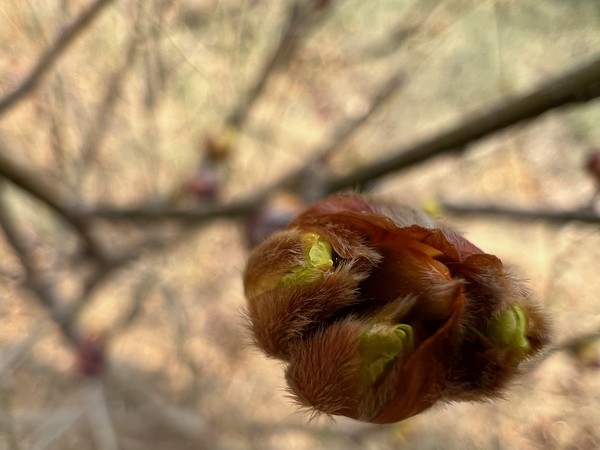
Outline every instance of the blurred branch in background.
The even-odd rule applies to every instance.
[[[88,223],[84,219],[73,214],[68,201],[45,179],[35,172],[21,164],[15,162],[8,155],[17,153],[9,151],[0,141],[0,176],[34,197],[57,214],[63,220],[76,231],[86,246],[87,250],[99,263],[104,264],[107,256],[104,249],[100,248],[99,244],[93,236]]]
[[[597,213],[588,209],[567,211],[535,210],[506,206],[484,205],[468,205],[441,201],[440,206],[443,211],[453,214],[463,216],[480,216],[503,217],[509,219],[521,221],[534,221],[538,220],[554,224],[564,224],[570,222],[579,222],[593,224],[600,224],[600,215]]]
[[[306,1],[299,0],[292,3],[287,12],[287,16],[278,45],[266,61],[261,64],[261,71],[245,95],[243,95],[239,104],[230,112],[225,121],[225,125],[239,131],[243,127],[252,108],[265,88],[270,78],[279,70],[283,70],[295,55],[303,39],[307,37],[309,32],[319,21],[324,15],[329,5],[329,1],[312,0]]]
[[[400,150],[390,150],[391,156],[359,169],[347,175],[335,178],[328,183],[326,192],[330,193],[364,184],[444,153],[465,151],[467,145],[507,128],[538,117],[549,111],[569,105],[588,102],[600,96],[600,55],[588,63],[548,80],[539,87],[512,99],[504,100],[479,114],[466,118],[458,125],[449,130],[433,136],[413,146]]]
[[[54,290],[53,282],[47,278],[44,274],[32,252],[32,248],[27,245],[28,240],[25,236],[20,234],[20,230],[7,210],[7,206],[4,200],[5,196],[5,186],[0,186],[0,226],[7,241],[19,259],[24,272],[25,280],[25,285],[34,295],[47,310],[51,316],[53,321],[59,326],[67,340],[72,344],[76,345],[79,340],[74,329],[70,317],[65,316],[63,308],[64,304],[57,296]]]
[[[283,182],[277,183],[248,198],[224,205],[186,210],[170,210],[154,206],[126,208],[112,208],[108,206],[93,207],[79,212],[82,218],[87,220],[93,217],[113,221],[123,220],[200,222],[221,218],[230,218],[250,213],[270,196],[284,187],[302,187],[311,193],[297,192],[300,196],[315,200],[315,190],[320,190],[321,196],[346,189],[350,189],[377,180],[386,175],[400,171],[445,153],[463,152],[469,144],[527,120],[531,120],[549,111],[574,104],[588,102],[600,96],[600,58],[589,63],[549,80],[541,86],[510,100],[506,100],[473,117],[469,117],[450,129],[400,151],[391,151],[392,156],[358,168],[346,175],[324,174],[322,164],[309,164],[300,170],[285,177]],[[337,132],[329,145],[317,154],[326,155],[342,144],[347,134],[366,119],[366,115],[353,123],[344,126]],[[376,109],[377,105],[394,89],[399,78],[393,78],[389,85],[384,86],[381,93],[377,95],[369,111]],[[586,221],[595,220],[593,214],[573,212],[571,216]],[[307,185],[306,180],[311,180],[321,186]],[[542,215],[550,220],[556,220],[547,215]]]
[[[72,43],[92,22],[102,10],[106,6],[111,3],[111,0],[96,0],[89,5],[75,20],[60,33],[51,45],[37,60],[30,72],[16,88],[3,96],[0,100],[0,118],[8,110],[33,90],[52,67],[56,61],[69,47]]]
[[[125,78],[137,61],[138,52],[140,48],[144,43],[147,37],[141,35],[141,4],[139,4],[138,9],[135,13],[133,28],[129,38],[121,65],[111,74],[107,81],[101,102],[98,107],[95,117],[91,122],[91,127],[83,138],[82,148],[80,150],[80,164],[76,169],[77,179],[76,186],[81,186],[84,181],[86,173],[93,167],[93,163],[97,160],[97,154],[100,150],[103,139],[109,130],[110,122],[112,116],[118,100],[121,96]]]

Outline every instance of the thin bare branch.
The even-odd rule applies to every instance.
[[[37,60],[33,68],[20,84],[12,91],[6,94],[0,101],[0,116],[21,100],[34,89],[43,77],[52,67],[57,60],[66,50],[79,34],[85,30],[98,15],[100,11],[113,0],[97,0],[92,3],[68,26],[62,31],[50,46]]]
[[[36,262],[31,250],[26,243],[26,240],[19,230],[11,217],[4,199],[3,187],[0,185],[0,229],[2,229],[7,241],[19,259],[25,273],[25,284],[34,295],[39,302],[49,313],[53,320],[59,327],[68,342],[75,345],[79,340],[72,322],[63,310],[63,303],[57,298],[52,285],[49,280],[44,277]]]
[[[0,355],[0,381],[5,377],[19,365],[25,357],[43,336],[46,331],[45,327],[38,325],[26,334],[27,335],[18,342],[5,348]]]
[[[316,160],[312,160],[304,166],[287,175],[277,182],[256,194],[243,200],[233,201],[223,205],[205,206],[187,210],[171,210],[155,204],[132,208],[121,208],[101,207],[78,213],[85,217],[91,216],[109,220],[163,221],[175,221],[191,224],[221,218],[232,219],[249,214],[257,210],[270,195],[281,189],[288,189],[296,185],[308,176],[307,173],[314,169],[315,164],[325,159],[348,141],[352,136],[403,84],[404,78],[399,74],[393,76],[378,89],[369,106],[363,114],[344,122],[334,130],[331,137],[324,146],[316,151],[317,156]]]
[[[304,1],[300,0],[293,3],[290,7],[282,36],[273,52],[262,65],[261,71],[246,94],[225,120],[226,125],[235,129],[241,129],[246,121],[250,111],[263,91],[268,81],[277,71],[282,69],[293,57],[297,51],[303,38],[305,38],[310,27],[314,26],[322,16],[326,7],[319,7],[319,2],[314,0]]]
[[[403,149],[391,149],[384,153],[393,155],[355,170],[345,175],[331,178],[327,183],[327,193],[358,187],[366,183],[409,167],[445,153],[457,153],[465,150],[467,145],[492,134],[541,115],[551,110],[571,104],[588,102],[600,95],[600,56],[586,64],[545,82],[541,86],[515,98],[504,101],[480,113],[461,121],[458,125],[408,147]]]
[[[87,221],[83,218],[73,214],[67,205],[67,203],[57,191],[38,174],[22,165],[17,163],[8,157],[9,152],[0,141],[0,177],[4,178],[44,203],[75,230],[86,246],[90,254],[96,258],[98,262],[104,264],[107,258],[105,250],[101,248],[99,244],[91,233]]]
[[[556,224],[562,224],[573,221],[594,224],[600,224],[600,215],[588,209],[582,210],[558,211],[560,210],[535,210],[518,208],[507,206],[481,205],[464,205],[455,203],[441,202],[440,206],[446,212],[459,215],[469,215],[500,216],[515,220],[526,221],[532,221],[541,220]]]
[[[600,328],[595,331],[574,336],[566,340],[555,345],[551,350],[553,352],[564,351],[568,351],[572,352],[577,350],[581,346],[594,341],[600,341]]]
[[[94,159],[100,150],[103,140],[110,125],[110,120],[113,115],[114,110],[121,93],[122,87],[126,77],[136,61],[140,43],[141,43],[145,37],[140,35],[140,14],[138,10],[133,28],[130,34],[123,60],[120,65],[108,78],[104,94],[87,133],[83,140],[82,146],[80,152],[80,163],[77,172],[80,184],[89,170]],[[137,8],[141,8],[142,3],[140,3]]]
[[[387,35],[381,40],[374,43],[370,43],[364,48],[360,50],[354,58],[354,61],[359,64],[371,63],[375,60],[387,57],[395,53],[404,48],[409,41],[418,34],[425,24],[435,13],[442,2],[439,0],[423,0],[413,3],[410,9],[400,22],[393,27],[392,32]]]
[[[363,113],[344,122],[335,130],[332,135],[322,148],[316,152],[321,162],[327,160],[329,156],[337,150],[345,145],[355,134],[387,101],[391,99],[404,84],[405,80],[404,74],[398,73],[389,78],[375,93],[371,99],[370,103]]]
[[[75,411],[52,411],[46,416],[32,433],[36,438],[29,448],[32,450],[43,450],[49,448],[67,432],[78,425],[83,418],[83,414],[80,409]]]
[[[91,433],[98,450],[117,450],[119,446],[116,432],[113,426],[108,408],[104,386],[102,380],[98,378],[87,378],[82,385],[82,394],[84,402],[84,409]]]
[[[154,389],[142,382],[138,376],[132,376],[133,370],[125,361],[115,361],[107,376],[107,383],[117,390],[126,398],[140,407],[140,411],[188,439],[194,441],[201,439],[206,442],[210,441],[211,426],[205,418],[192,411],[173,404],[162,396]]]
[[[527,364],[525,368],[526,371],[533,371],[543,364],[548,358],[558,353],[566,352],[572,355],[576,354],[581,347],[595,342],[600,340],[600,327],[594,331],[586,333],[582,333],[557,343],[552,346],[545,351],[537,358]]]
[[[462,121],[459,125],[400,151],[394,150],[389,152],[392,156],[357,169],[346,175],[323,177],[320,181],[323,185],[323,195],[359,186],[389,174],[415,165],[442,154],[464,151],[468,144],[557,108],[571,104],[587,102],[600,96],[600,57],[589,63],[549,81],[527,93],[495,106],[484,112]],[[222,218],[231,219],[246,215],[256,210],[265,199],[282,187],[279,182],[245,199],[233,201],[227,204],[184,210],[179,209],[175,210],[157,206],[147,206],[124,208],[101,207],[82,211],[78,214],[83,218],[97,217],[113,221],[131,220],[154,221],[177,221],[190,224]],[[576,220],[590,221],[589,215],[583,212],[576,214]],[[293,173],[287,180],[294,180]]]
[[[221,218],[226,219],[234,219],[254,212],[271,193],[267,190],[252,197],[245,199],[232,201],[225,204],[212,206],[202,206],[192,209],[166,209],[162,206],[148,205],[142,205],[141,207],[123,208],[114,208],[110,206],[94,208],[87,210],[83,209],[77,214],[84,218],[96,217],[112,221],[175,221],[185,224],[195,224],[199,222],[208,221]]]
[[[324,195],[323,175],[324,169],[318,169],[337,151],[347,144],[350,140],[385,103],[393,97],[404,84],[405,78],[403,74],[397,73],[388,79],[374,94],[369,105],[362,114],[344,121],[334,129],[329,139],[319,148],[314,152],[316,156],[308,161],[304,166],[285,176],[280,181],[269,188],[270,191],[285,190],[291,190],[300,194],[302,198],[308,202],[316,200]]]

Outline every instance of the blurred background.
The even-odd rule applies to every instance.
[[[0,11],[0,449],[592,449],[600,447],[600,215],[597,198],[600,170],[592,158],[600,149],[600,106],[597,101],[561,108],[461,149],[368,181],[365,190],[427,209],[463,231],[476,245],[514,267],[553,317],[557,338],[553,351],[529,365],[500,402],[443,405],[401,423],[377,427],[340,418],[309,421],[286,396],[282,364],[268,359],[250,344],[243,317],[244,299],[241,278],[249,246],[323,192],[322,181],[352,173],[445,130],[600,56],[600,3],[596,0],[422,0],[406,1],[114,0],[3,0]],[[496,205],[498,215],[455,214],[449,204],[469,209],[472,205]],[[548,220],[537,210],[585,213],[588,221]],[[517,220],[511,210],[533,211],[531,220]]]

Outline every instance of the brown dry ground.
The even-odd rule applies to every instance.
[[[79,322],[83,330],[110,330],[129,310],[142,286],[136,318],[112,340],[108,349],[111,368],[104,382],[110,418],[122,449],[591,449],[600,447],[600,369],[563,351],[549,357],[523,375],[498,403],[444,405],[402,423],[386,426],[363,425],[346,419],[308,421],[286,398],[280,364],[267,359],[249,344],[240,319],[244,301],[240,277],[246,255],[239,223],[222,220],[187,231],[176,246],[146,256],[117,273],[83,310]],[[331,166],[342,173],[449,125],[505,96],[516,94],[595,55],[600,48],[600,7],[597,0],[511,0],[423,2],[365,1],[335,1],[331,15],[316,28],[288,70],[272,78],[228,164],[223,201],[261,188],[307,158],[341,119],[362,112],[377,84],[400,69],[406,76],[406,84],[352,141],[335,154]],[[214,129],[241,96],[277,39],[286,2],[230,1],[123,1],[111,5],[47,76],[35,94],[0,119],[0,138],[19,160],[86,202],[111,202],[122,205],[166,195],[192,174],[202,133]],[[595,186],[581,168],[588,154],[600,145],[600,110],[598,102],[559,111],[476,144],[460,157],[443,157],[382,181],[371,190],[418,206],[438,196],[462,202],[489,202],[535,208],[577,208],[588,202]],[[41,307],[19,287],[22,274],[17,260],[0,238],[0,448],[95,449],[93,414],[85,415],[95,388],[79,379],[73,369],[73,355]],[[515,267],[553,316],[558,341],[600,329],[600,230],[597,225],[526,223],[505,219],[448,217],[471,241]],[[0,92],[6,92],[25,75],[35,59],[83,2],[6,1],[0,7]],[[42,265],[57,278],[55,287],[67,294],[77,289],[64,260],[75,244],[63,227],[35,201],[12,189],[9,198]],[[145,35],[110,112],[105,134],[87,160],[80,151],[97,118],[111,76],[122,66],[136,10]],[[100,230],[106,243],[119,248],[146,229],[129,225]],[[389,33],[417,23],[422,23],[406,42],[383,45]]]

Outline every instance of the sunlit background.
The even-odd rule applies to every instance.
[[[41,201],[0,179],[1,197],[37,267],[57,297],[51,309],[27,288],[25,266],[4,234],[0,232],[0,448],[23,449],[589,449],[600,448],[600,349],[596,335],[600,332],[600,224],[521,222],[510,217],[454,216],[438,209],[440,200],[461,204],[489,204],[539,210],[592,208],[596,184],[584,167],[589,156],[600,149],[600,106],[597,101],[560,109],[485,139],[458,153],[442,156],[370,184],[368,191],[437,212],[485,251],[497,255],[523,277],[554,319],[557,351],[528,368],[498,403],[443,405],[399,424],[376,426],[340,418],[309,421],[286,396],[282,365],[266,358],[250,344],[243,320],[244,298],[241,277],[247,253],[245,220],[237,217],[211,221],[113,220],[94,219],[93,234],[111,254],[132,251],[132,258],[114,267],[86,293],[85,284],[97,269],[84,255],[76,233]],[[392,78],[401,81],[355,133],[328,153],[324,165],[337,174],[344,174],[401,149],[600,55],[600,3],[596,0],[523,0],[323,1],[272,69],[241,125],[233,131],[227,118],[248,103],[248,93],[264,73],[288,26],[291,2],[248,0],[124,0],[109,2],[52,65],[34,89],[0,115],[0,151],[60,192],[70,207],[124,207],[191,208],[222,204],[255,194],[324,152],[340,124],[365,114],[382,86]],[[78,0],[3,0],[0,9],[0,98],[17,87],[64,29],[92,3]],[[73,346],[50,313],[75,307],[74,326],[85,343]],[[82,368],[104,341],[105,362],[94,376],[82,376]],[[207,139],[227,143],[220,157],[207,156]],[[209,190],[189,189],[198,178],[209,181]],[[572,347],[564,343],[589,335]]]

